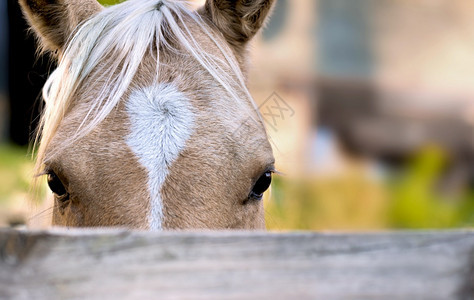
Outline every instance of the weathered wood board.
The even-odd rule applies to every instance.
[[[7,299],[474,299],[474,231],[413,232],[353,234],[224,232],[174,232],[152,233],[110,230],[92,231],[85,230],[36,232],[0,229],[0,299]]]

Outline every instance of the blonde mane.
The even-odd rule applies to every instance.
[[[160,71],[160,49],[177,50],[168,42],[169,37],[193,58],[219,83],[236,103],[241,103],[242,107],[248,110],[248,101],[252,104],[255,111],[248,116],[255,121],[263,123],[246,85],[242,72],[230,48],[215,37],[216,33],[206,23],[197,12],[191,10],[186,2],[165,0],[129,0],[120,4],[106,8],[81,25],[71,37],[56,69],[47,80],[43,90],[43,97],[46,103],[35,142],[38,146],[35,172],[40,173],[44,162],[50,160],[59,150],[69,146],[89,133],[108,116],[121,100],[132,82],[146,53],[151,53],[156,63],[156,81]],[[73,100],[79,91],[87,93],[93,92],[84,83],[93,76],[97,76],[92,79],[105,83],[99,92],[95,91],[94,100],[75,133],[62,142],[61,147],[45,152],[61,122],[71,108]],[[222,54],[218,57],[205,51],[193,36],[188,25],[189,21],[195,24],[216,46]],[[238,91],[244,91],[248,99],[241,99]],[[104,61],[106,57],[112,58]]]

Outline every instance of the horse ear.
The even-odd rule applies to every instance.
[[[263,25],[272,8],[273,4],[276,0],[255,0],[251,1],[247,0],[206,0],[203,13],[208,16],[211,20],[223,34],[230,44],[239,48],[243,47],[249,40],[251,40],[258,31]]]
[[[102,6],[95,0],[81,0],[77,1],[71,0],[19,0],[20,5],[25,16],[28,22],[36,34],[40,41],[40,46],[42,51],[62,52],[65,45],[70,36],[78,25],[101,10]]]

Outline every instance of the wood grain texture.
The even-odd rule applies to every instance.
[[[7,299],[474,299],[474,231],[350,234],[217,232],[174,232],[152,233],[105,230],[96,231],[58,230],[43,232],[0,230],[0,299]]]

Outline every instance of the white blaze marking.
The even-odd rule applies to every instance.
[[[140,163],[148,170],[148,186],[151,199],[151,210],[148,218],[151,230],[162,230],[163,212],[163,205],[161,197],[161,189],[171,166],[185,146],[187,139],[191,136],[194,124],[194,116],[191,110],[191,104],[184,94],[171,84],[159,84],[155,86],[138,89],[132,93],[126,105],[131,123],[131,132],[127,140],[127,144],[138,157]]]

